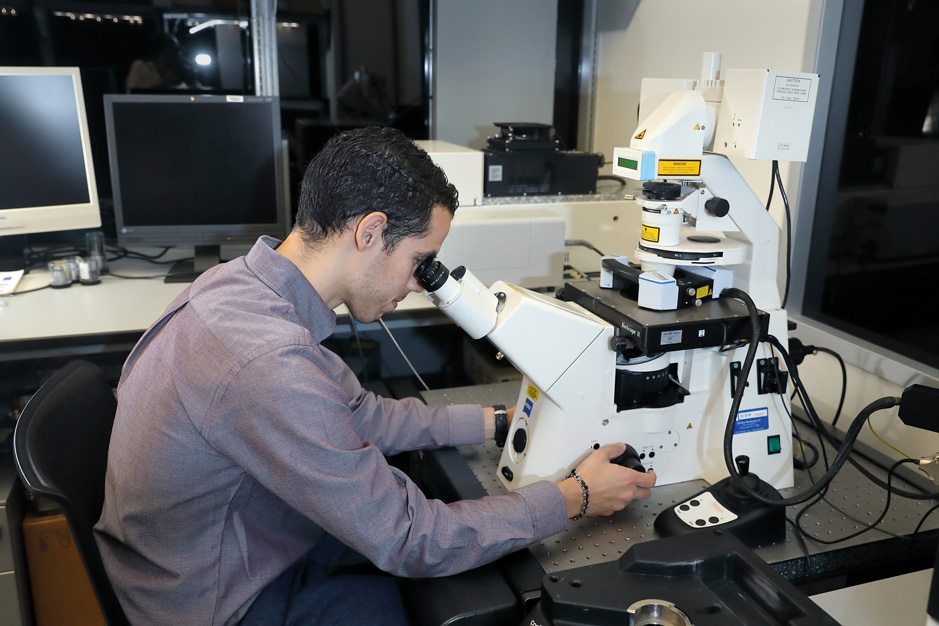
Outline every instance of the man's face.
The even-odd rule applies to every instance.
[[[385,249],[377,250],[372,260],[364,272],[353,279],[345,303],[353,318],[360,322],[372,322],[396,308],[398,303],[411,291],[423,291],[414,274],[419,264],[427,257],[436,255],[450,229],[451,216],[447,209],[437,206],[433,210],[428,230],[423,237],[409,237],[401,241],[389,255]]]

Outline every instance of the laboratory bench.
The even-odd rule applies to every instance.
[[[932,568],[939,543],[939,512],[929,514],[939,499],[914,500],[894,495],[890,500],[890,508],[880,525],[845,541],[829,543],[857,532],[865,524],[876,521],[885,505],[886,493],[848,462],[835,477],[823,500],[808,509],[798,520],[809,536],[802,538],[787,522],[785,542],[755,548],[755,553],[784,578],[809,595]],[[569,570],[619,560],[632,546],[659,539],[653,524],[658,514],[706,488],[707,482],[698,480],[654,487],[650,499],[636,501],[610,517],[582,519],[571,523],[566,531],[536,543],[499,564],[500,572],[523,604],[537,601],[545,575],[560,575]],[[506,488],[496,475],[502,451],[494,442],[421,453],[421,478],[430,494],[448,501],[506,493]],[[452,404],[467,403],[515,405],[519,392],[520,380],[496,384],[427,391],[421,395],[428,404]],[[892,460],[859,441],[851,454],[859,464],[884,481]],[[926,475],[902,465],[894,474],[892,485],[911,491],[931,494],[939,489]],[[802,493],[826,472],[821,459],[810,471],[796,469],[794,487],[779,490],[784,499]],[[820,444],[805,420],[796,412],[796,430],[818,448]],[[786,517],[794,521],[806,503],[788,507]],[[836,451],[825,443],[830,462]],[[844,434],[830,428],[836,436]]]

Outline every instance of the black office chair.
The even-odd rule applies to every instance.
[[[106,621],[110,626],[126,626],[128,622],[105,571],[93,534],[93,527],[99,518],[103,504],[108,447],[117,403],[108,381],[99,367],[84,361],[73,361],[56,373],[37,391],[24,408],[16,424],[13,440],[14,456],[20,478],[31,493],[50,498],[62,506],[70,529]]]

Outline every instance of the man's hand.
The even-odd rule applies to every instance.
[[[652,470],[642,473],[609,462],[625,452],[625,443],[617,443],[605,446],[591,453],[575,470],[589,489],[589,505],[585,516],[607,516],[626,507],[632,500],[648,498],[655,483],[655,475]],[[583,506],[583,491],[579,483],[572,477],[558,483],[565,500],[569,518],[580,514]]]

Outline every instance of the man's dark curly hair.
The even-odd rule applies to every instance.
[[[305,242],[312,247],[341,232],[353,221],[375,211],[382,211],[387,217],[387,224],[383,232],[383,247],[390,252],[405,238],[424,235],[428,230],[433,208],[438,205],[447,209],[453,216],[458,204],[458,193],[444,173],[419,146],[397,129],[370,127],[346,131],[330,139],[320,152],[316,154],[307,167],[302,183],[296,224]]]

